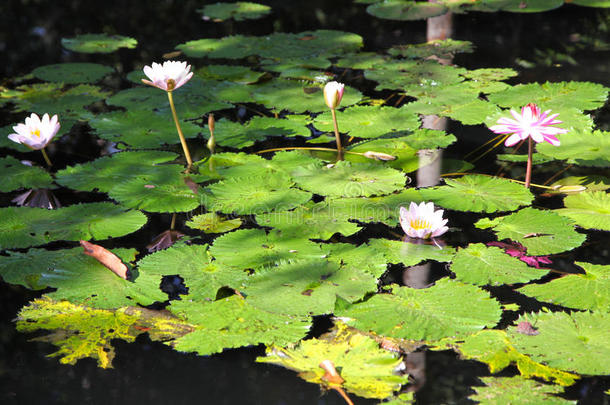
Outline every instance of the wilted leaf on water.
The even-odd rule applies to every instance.
[[[132,343],[139,334],[147,332],[152,339],[166,341],[183,335],[193,330],[192,326],[175,318],[171,318],[156,311],[133,307],[124,307],[114,310],[101,310],[82,305],[76,305],[66,301],[54,301],[44,295],[42,299],[36,299],[20,310],[17,320],[17,330],[30,333],[45,329],[52,333],[32,340],[47,342],[60,348],[49,357],[59,357],[62,364],[74,364],[80,359],[90,357],[96,359],[100,368],[111,368],[115,352],[111,343],[112,339],[120,339]]]
[[[318,365],[326,360],[331,360],[343,380],[342,388],[360,397],[382,399],[390,396],[409,380],[407,375],[400,376],[395,373],[396,368],[400,365],[401,359],[395,354],[379,348],[377,341],[339,323],[331,333],[318,339],[302,340],[296,348],[283,348],[278,345],[271,346],[267,350],[266,356],[257,358],[257,362],[276,364],[298,372],[300,377],[309,382],[326,387],[327,383],[323,378],[326,371]]]
[[[127,279],[127,273],[128,269],[118,256],[101,246],[82,240],[79,242],[84,249],[83,253],[96,259],[104,266],[123,279]]]

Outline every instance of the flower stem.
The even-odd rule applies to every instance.
[[[532,161],[533,149],[533,141],[531,137],[528,137],[528,154],[526,170],[525,184],[525,188],[529,188],[530,187],[531,177]]]
[[[50,169],[52,167],[52,163],[49,158],[44,148],[40,149],[42,153],[46,163]]]
[[[338,159],[341,160],[343,159],[343,154],[340,135],[338,128],[336,114],[336,112],[334,108],[331,109],[334,131],[335,132],[336,142],[338,153]]]
[[[180,140],[187,162],[187,172],[192,167],[192,161],[188,147],[180,126],[179,123],[175,107],[173,100],[172,92],[168,91],[167,93],[173,118],[175,123],[176,127]]]

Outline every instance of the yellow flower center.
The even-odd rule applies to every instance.
[[[36,130],[31,131],[31,135],[33,135],[37,137],[40,137],[40,130],[38,129],[34,129]]]
[[[421,219],[417,219],[410,221],[410,227],[416,230],[424,229],[428,229],[430,228],[430,224],[428,221]]]
[[[167,91],[171,91],[175,88],[176,84],[175,80],[171,78],[169,80],[168,78],[166,82],[167,86]]]

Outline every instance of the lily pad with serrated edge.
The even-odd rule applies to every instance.
[[[299,260],[320,259],[327,257],[329,249],[306,239],[295,235],[285,235],[279,231],[272,231],[267,234],[263,229],[242,229],[225,234],[215,239],[214,243],[209,252],[219,264],[240,269],[259,269],[264,267],[273,266],[281,262],[287,262]],[[240,255],[235,255],[235,246],[240,246]]]
[[[9,251],[9,255],[0,257],[1,268],[0,273],[5,282],[22,285],[28,288],[38,290],[50,286],[58,290],[47,294],[51,298],[59,300],[67,300],[73,303],[83,304],[98,308],[116,308],[122,306],[141,304],[149,305],[157,301],[163,301],[167,299],[167,295],[160,290],[158,279],[142,274],[136,274],[132,282],[119,277],[95,259],[82,253],[84,249],[80,248],[57,250],[31,249],[24,253]],[[134,260],[136,253],[135,249],[115,249],[112,251],[126,263]]]
[[[397,133],[397,131],[413,130],[419,127],[420,121],[418,116],[404,108],[383,107],[375,106],[354,106],[337,112],[337,121],[340,132],[347,133],[350,137],[367,138],[389,137]],[[324,112],[316,117],[313,122],[316,128],[321,131],[329,132],[333,132],[333,124],[332,117],[330,112]]]
[[[6,193],[20,189],[25,188],[37,189],[42,188],[53,188],[53,179],[46,170],[36,166],[25,165],[18,160],[10,156],[0,158],[0,171],[3,175],[0,179],[0,192]]]
[[[179,275],[188,289],[188,295],[181,297],[185,300],[195,299],[199,301],[215,299],[218,290],[222,287],[238,288],[247,275],[243,271],[219,265],[208,256],[207,245],[175,245],[167,249],[153,253],[144,257],[137,263],[139,272],[150,277],[156,276],[160,284],[162,276]]]
[[[564,203],[565,208],[553,210],[561,215],[572,219],[577,225],[587,229],[594,229],[610,231],[610,195],[603,191],[594,191],[565,196]]]
[[[564,0],[515,0],[503,6],[500,10],[505,11],[521,13],[530,13],[543,12],[551,10],[560,7],[564,4]]]
[[[69,241],[88,240],[92,239],[101,240],[111,237],[118,237],[134,232],[143,226],[147,220],[145,215],[137,211],[128,211],[123,207],[107,202],[80,204],[59,208],[51,211],[39,208],[19,207],[12,207],[0,208],[0,249],[23,248],[40,245],[61,240]]]
[[[369,163],[375,160],[360,154],[370,152],[383,153],[395,158],[392,160],[386,161],[386,165],[407,173],[417,170],[420,166],[421,160],[416,149],[412,148],[404,137],[399,137],[395,138],[384,138],[370,139],[355,143],[349,146],[346,150],[358,153],[358,154],[346,153],[345,160],[352,162]]]
[[[446,178],[444,186],[418,189],[421,196],[425,201],[431,201],[444,208],[462,211],[487,212],[508,211],[517,209],[521,206],[530,204],[533,199],[532,193],[521,185],[502,178],[480,175],[466,175],[460,178],[452,179]]]
[[[445,148],[454,143],[458,139],[453,135],[440,130],[421,128],[407,133],[405,136],[401,137],[410,147],[417,150],[426,149],[440,149]]]
[[[223,181],[211,185],[206,188],[205,205],[209,210],[248,215],[291,209],[310,200],[312,194],[292,187],[293,183],[288,176],[279,173],[264,177],[260,176],[229,178]]]
[[[537,145],[537,149],[540,154],[554,159],[565,160],[569,163],[581,166],[594,167],[601,167],[605,168],[610,167],[610,159],[608,151],[610,150],[610,133],[602,131],[572,131],[568,133],[560,135],[559,139],[561,143],[559,146],[545,145],[546,143]]]
[[[206,233],[224,233],[240,227],[243,221],[240,218],[226,219],[215,213],[208,213],[194,216],[184,224],[191,228],[204,231]]]
[[[244,124],[239,123],[223,119],[215,123],[215,140],[218,145],[233,148],[242,148],[252,146],[255,142],[263,140],[269,137],[283,137],[288,138],[298,136],[310,136],[310,131],[306,126],[309,122],[295,119],[279,119],[268,117],[253,117],[251,120]],[[206,133],[204,137],[209,138],[209,133]]]
[[[452,261],[451,270],[456,274],[456,278],[463,282],[478,285],[494,285],[523,283],[540,278],[547,274],[547,270],[530,267],[522,261],[508,255],[501,249],[497,247],[487,247],[481,243],[469,244],[466,248],[458,250]]]
[[[330,262],[323,259],[298,261],[291,263],[283,263],[275,267],[269,267],[259,271],[246,279],[241,290],[246,296],[246,301],[255,307],[271,312],[289,315],[318,315],[331,313],[335,307],[335,303],[337,295],[348,302],[355,302],[366,294],[377,290],[377,280],[373,275],[364,271],[353,267],[343,268],[336,262]]]
[[[494,404],[504,404],[517,403],[525,405],[536,405],[540,404],[559,405],[575,404],[576,401],[568,400],[555,395],[563,393],[563,389],[559,386],[543,384],[536,381],[524,378],[520,376],[512,377],[478,377],[486,384],[484,387],[476,386],[470,387],[477,393],[467,397],[477,403]]]
[[[495,219],[489,224],[481,223],[485,227],[491,226],[496,234],[499,240],[508,239],[518,242],[526,248],[528,255],[545,255],[558,253],[576,248],[584,242],[586,235],[576,232],[572,221],[551,211],[544,211],[531,208],[525,208],[513,214]]]
[[[60,63],[62,64],[47,65],[38,67],[31,72],[36,78],[47,81],[71,84],[86,83],[95,83],[114,71],[111,67],[99,64],[89,63]]]
[[[336,312],[347,324],[361,330],[374,332],[379,335],[399,338],[431,341],[452,336],[464,336],[482,329],[494,327],[499,320],[502,312],[499,303],[485,291],[477,287],[445,278],[436,282],[434,286],[423,289],[415,289],[393,285],[390,294],[378,294],[363,302],[358,303]]]
[[[354,69],[367,69],[372,67],[377,64],[384,63],[387,58],[382,55],[372,52],[358,52],[360,53],[345,55],[338,60],[335,64],[338,67]]]
[[[374,250],[384,255],[389,263],[397,264],[401,263],[407,267],[413,266],[427,260],[434,260],[440,262],[448,262],[452,261],[455,253],[455,249],[449,246],[445,246],[441,248],[429,242],[415,243],[411,242],[383,239],[370,239],[368,245]]]
[[[448,38],[442,40],[438,39],[419,44],[395,45],[388,49],[388,53],[395,57],[400,57],[418,59],[424,59],[433,56],[443,59],[451,58],[458,53],[474,53],[474,46],[472,42],[468,41],[464,41]]]
[[[271,12],[271,7],[265,5],[249,2],[220,3],[206,5],[203,9],[196,10],[202,14],[204,19],[210,19],[216,22],[225,21],[229,19],[233,19],[237,21],[256,19],[263,17]]]
[[[205,79],[220,80],[225,80],[238,83],[247,84],[251,84],[257,82],[266,73],[258,71],[255,71],[245,66],[227,65],[206,65],[196,70],[195,74]]]
[[[517,333],[516,327],[509,327],[507,334],[515,348],[528,355],[533,359],[554,368],[586,375],[605,375],[610,374],[610,347],[608,343],[610,339],[610,313],[602,311],[603,312],[573,312],[569,314],[562,312],[524,314],[515,323],[527,321],[537,330],[538,335],[528,335]]]
[[[377,278],[381,277],[383,273],[387,270],[387,261],[384,255],[367,244],[363,244],[358,246],[346,243],[332,243],[327,246],[330,250],[330,255],[327,260],[340,263],[344,267],[352,267],[364,270],[370,273]]]
[[[409,380],[407,375],[397,375],[395,371],[401,361],[397,355],[388,351],[381,349],[376,341],[362,333],[345,327],[341,322],[330,333],[321,337],[301,341],[297,347],[285,348],[274,346],[268,348],[265,357],[258,357],[257,362],[276,364],[298,372],[300,377],[309,382],[327,387],[330,383],[324,379],[325,371],[319,365],[324,361],[330,361],[344,381],[340,386],[349,392],[361,397],[382,399],[390,396]]]
[[[197,327],[194,331],[172,342],[172,347],[176,350],[184,352],[195,352],[201,355],[206,355],[221,352],[225,349],[260,344],[271,344],[286,345],[299,341],[307,334],[311,325],[311,318],[303,316],[288,316],[269,312],[253,307],[240,297],[234,296],[211,302],[175,301],[168,307],[170,311]]]
[[[102,34],[88,34],[78,35],[73,38],[62,38],[61,43],[63,47],[74,52],[87,53],[110,53],[122,48],[135,48],[137,41],[133,38],[117,35],[109,35],[104,33]]]
[[[372,16],[384,19],[403,21],[422,20],[444,14],[449,10],[441,3],[432,3],[401,0],[396,0],[394,1],[377,3],[368,6],[366,10]]]
[[[312,165],[294,170],[291,175],[298,186],[304,189],[324,196],[345,197],[358,197],[390,194],[405,187],[406,178],[403,173],[376,163],[354,163],[339,161],[334,166],[321,168]]]
[[[606,265],[598,265],[582,262],[575,262],[585,270],[585,274],[570,274],[543,284],[535,284],[527,285],[517,290],[523,294],[537,299],[544,302],[548,302],[567,307],[585,310],[607,312],[610,307],[610,266]]]

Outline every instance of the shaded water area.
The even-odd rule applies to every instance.
[[[116,91],[133,86],[123,77],[175,49],[176,45],[197,38],[218,38],[229,35],[266,35],[276,32],[298,32],[320,29],[339,30],[359,34],[364,40],[364,51],[379,52],[394,45],[426,42],[426,21],[397,22],[375,18],[366,13],[366,5],[345,1],[310,0],[306,2],[260,1],[272,7],[272,14],[254,21],[205,22],[196,10],[211,2],[196,1],[118,2],[61,1],[57,2],[6,0],[0,4],[0,48],[4,60],[0,68],[1,86],[13,87],[14,78],[28,74],[38,66],[66,62],[96,62],[112,66],[118,74],[102,84]],[[114,341],[116,352],[112,369],[100,369],[94,359],[81,359],[73,366],[60,364],[57,359],[46,357],[54,348],[46,343],[28,341],[34,335],[17,332],[13,321],[21,307],[44,293],[1,282],[0,287],[0,404],[144,403],[173,404],[344,404],[344,400],[334,391],[322,393],[319,386],[299,379],[294,371],[270,364],[255,363],[256,358],[265,354],[264,345],[230,350],[209,356],[178,352],[142,334],[134,342]],[[610,87],[610,10],[565,5],[558,9],[542,13],[523,14],[507,12],[454,14],[454,39],[473,42],[474,53],[457,54],[452,62],[466,68],[513,68],[520,73],[508,83],[587,81]],[[479,378],[491,375],[485,363],[462,359],[453,351],[426,351],[420,371],[425,378],[414,383],[416,404],[469,404],[473,386],[482,385]],[[97,158],[107,146],[97,140],[86,125],[77,125],[53,152],[55,170]],[[62,48],[60,39],[91,32],[126,35],[138,39],[138,47],[105,55],[71,53]],[[553,256],[553,269],[575,273],[574,260],[603,265],[610,263],[610,238],[605,231],[587,231],[587,242],[574,250]],[[485,126],[467,126],[450,120],[447,131],[460,140],[444,150],[444,158],[459,159],[492,137]],[[449,210],[448,217],[452,230],[445,239],[450,246],[465,246],[471,241],[490,242],[490,235],[470,225],[481,216]],[[586,377],[566,389],[564,397],[585,404],[609,403],[610,378]],[[106,247],[124,246],[138,249],[141,258],[152,238],[169,227],[170,215],[150,215],[147,225],[135,233],[107,243]],[[478,161],[475,172],[521,178],[523,167],[499,166],[493,154]],[[541,303],[503,287],[488,287],[495,297],[519,302],[522,310],[539,311]],[[384,99],[393,95],[389,90],[375,91],[375,83],[356,73],[349,76],[349,83],[368,97]],[[97,194],[58,189],[56,194],[64,205],[105,200]],[[242,107],[215,112],[216,117],[242,122],[256,114],[247,102]],[[359,243],[388,234],[388,226],[370,224],[350,241]],[[610,130],[610,110],[607,104],[593,113],[597,129]],[[318,336],[332,326],[330,316],[316,316],[309,336]],[[0,113],[2,127],[22,121],[23,114],[4,109]],[[428,281],[433,282],[450,274],[448,266],[434,262]],[[402,268],[392,264],[381,280],[402,283]],[[190,140],[195,161],[206,156],[205,139]],[[266,140],[248,148],[249,152],[283,145],[275,140]],[[44,164],[38,153],[10,153],[14,156]],[[9,206],[18,192],[0,194],[1,207]],[[558,197],[544,200],[545,208],[562,207]],[[518,318],[505,312],[499,326],[505,327]],[[354,397],[355,404],[375,404],[381,401]],[[514,365],[499,373],[502,377],[518,374]],[[199,235],[186,227],[182,218],[178,227],[190,236]],[[245,228],[255,228],[253,218],[246,218]],[[206,62],[195,58],[192,62],[198,69]],[[329,72],[339,77],[341,69],[331,68]],[[295,140],[290,145],[303,146],[305,141]],[[607,167],[598,174],[609,176]],[[8,149],[0,149],[3,157]],[[63,247],[57,242],[52,248]]]

